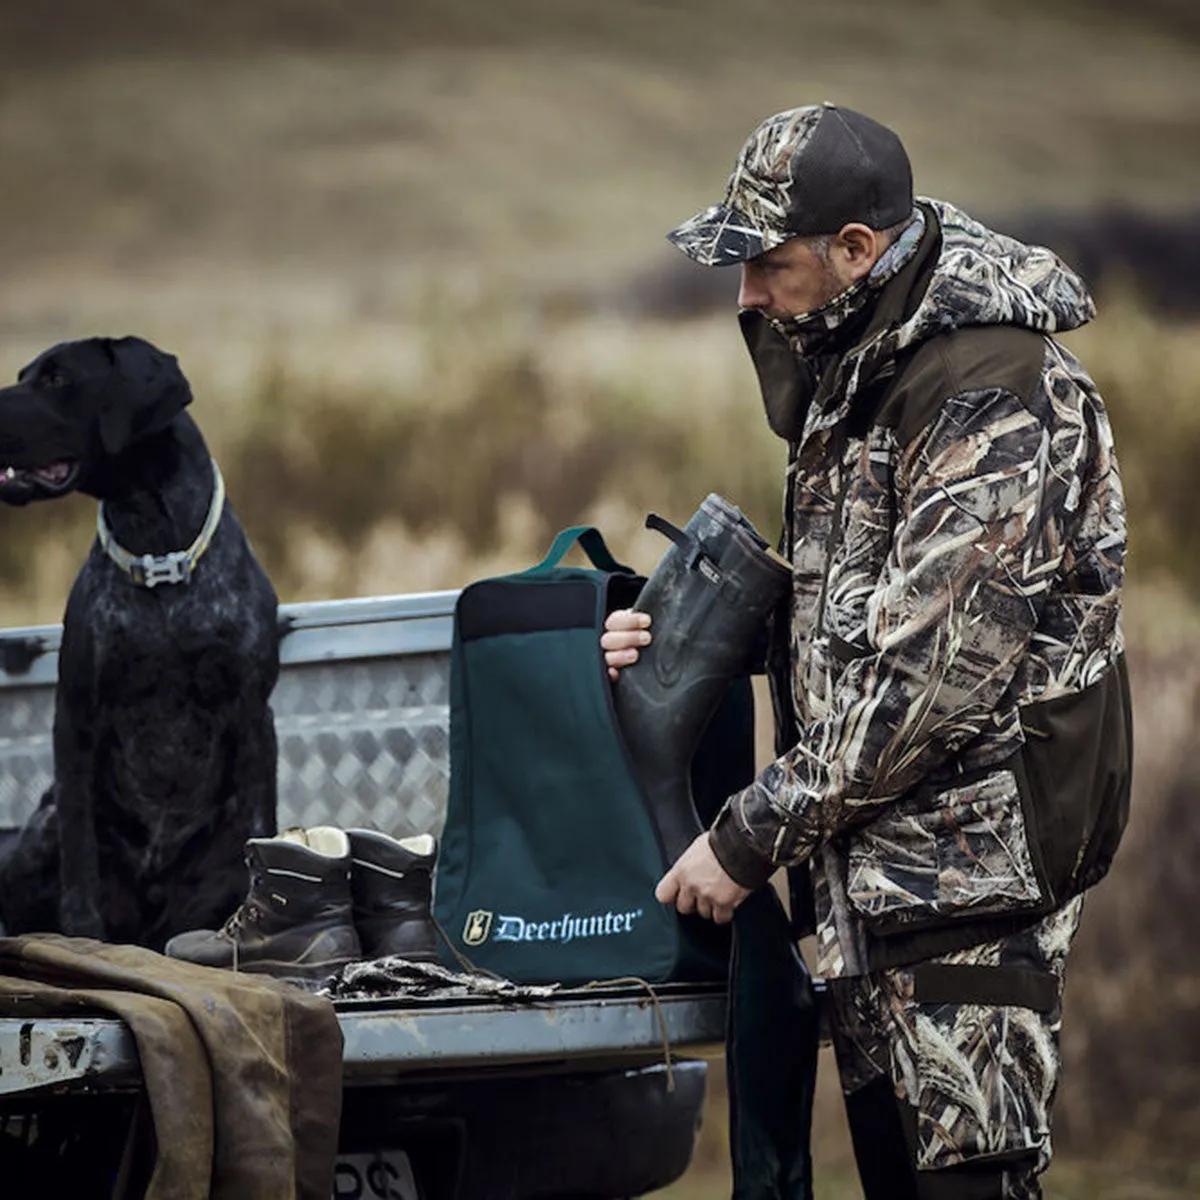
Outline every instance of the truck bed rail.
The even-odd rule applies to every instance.
[[[694,1055],[723,1042],[726,1002],[723,985],[672,984],[654,988],[623,983],[600,988],[562,990],[546,1000],[516,1004],[482,1000],[395,999],[339,1000],[335,1003],[344,1038],[344,1077],[348,1086],[393,1082],[399,1077],[431,1070],[471,1070],[528,1065],[544,1068],[562,1059],[577,1070],[587,1060],[608,1065],[638,1065],[678,1053]],[[28,1093],[137,1090],[141,1084],[139,1060],[132,1032],[121,1020],[109,1017],[53,1018],[0,1017],[0,1103]]]

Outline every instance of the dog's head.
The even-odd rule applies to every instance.
[[[99,471],[104,460],[113,459],[140,440],[164,430],[191,401],[191,390],[174,357],[138,337],[97,338],[61,343],[45,351],[19,372],[17,383],[0,390],[0,500],[14,505],[58,497],[74,490],[89,490],[89,479]]]

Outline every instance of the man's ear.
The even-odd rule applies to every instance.
[[[830,252],[835,270],[844,286],[848,286],[869,273],[886,248],[884,240],[877,232],[860,223],[851,223],[843,227],[832,241]]]
[[[135,336],[116,339],[103,339],[104,347],[112,357],[113,365],[100,407],[99,430],[102,445],[107,455],[116,455],[140,439],[161,431],[192,401],[191,389],[175,357]]]

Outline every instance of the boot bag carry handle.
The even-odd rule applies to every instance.
[[[539,563],[523,572],[521,576],[534,576],[548,573],[558,566],[569,550],[577,543],[597,569],[611,573],[634,575],[635,571],[617,560],[609,550],[599,530],[595,527],[582,525],[567,528],[558,533],[544,558]]]

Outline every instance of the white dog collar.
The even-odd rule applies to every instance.
[[[198,561],[210,545],[223,511],[225,496],[223,479],[215,461],[212,462],[214,484],[209,510],[203,525],[196,538],[187,549],[158,556],[147,554],[134,556],[116,542],[105,521],[103,501],[99,506],[97,514],[97,531],[100,544],[111,561],[138,586],[152,588],[160,584],[188,583]]]

